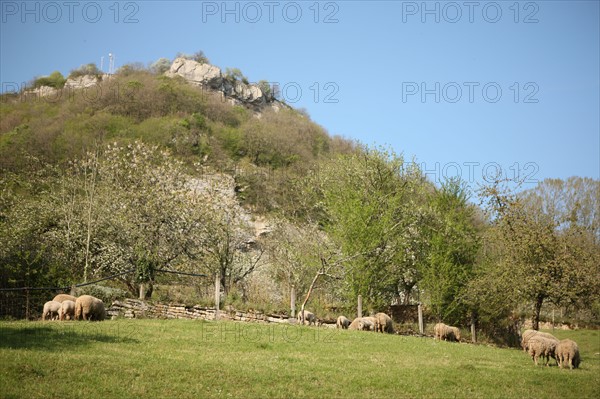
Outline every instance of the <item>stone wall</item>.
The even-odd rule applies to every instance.
[[[192,306],[188,306],[181,304],[151,304],[140,300],[132,299],[126,299],[122,301],[114,301],[107,311],[108,317],[141,318],[180,319],[196,319],[215,320],[216,309],[198,305]],[[219,311],[219,318],[222,320],[228,320],[248,322],[271,323],[290,323],[290,319],[287,315],[279,314],[268,314],[258,311],[250,311],[244,312],[238,311],[230,307],[225,307],[227,308]],[[296,321],[292,318],[292,322]]]

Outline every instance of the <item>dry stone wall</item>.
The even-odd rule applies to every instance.
[[[198,305],[192,306],[188,306],[181,304],[151,304],[140,300],[132,299],[126,299],[122,301],[114,301],[107,311],[109,317],[140,318],[181,319],[194,319],[215,320],[216,308],[205,307]],[[290,319],[287,315],[279,314],[268,314],[257,311],[240,312],[229,307],[219,311],[219,319],[248,322],[271,323],[290,323]]]

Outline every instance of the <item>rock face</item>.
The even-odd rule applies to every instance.
[[[223,83],[223,79],[221,71],[219,68],[209,64],[201,64],[197,62],[183,58],[176,58],[170,68],[165,74],[170,77],[180,76],[187,80],[188,82],[205,87],[209,87],[213,89],[221,89]]]
[[[99,84],[99,78],[94,75],[84,75],[74,78],[70,78],[66,80],[64,88],[67,89],[77,89],[90,87]]]
[[[166,76],[171,77],[181,76],[187,81],[192,84],[218,92],[219,92],[234,105],[247,105],[259,109],[269,106],[276,110],[282,109],[282,103],[263,93],[260,87],[254,84],[249,84],[236,80],[224,76],[220,68],[209,64],[202,64],[195,61],[183,58],[176,58],[168,71],[164,73]]]
[[[105,75],[101,78],[95,75],[85,75],[74,78],[68,78],[65,83],[64,87],[59,89],[47,86],[41,86],[33,89],[27,90],[23,93],[26,98],[34,97],[41,98],[47,98],[56,100],[60,99],[63,95],[67,95],[73,90],[81,89],[95,86],[99,84],[103,78],[109,78],[109,75]]]

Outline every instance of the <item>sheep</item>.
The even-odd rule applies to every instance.
[[[311,312],[306,310],[299,312],[297,318],[298,322],[307,325],[316,324],[316,319],[315,315]],[[302,321],[302,317],[304,313],[304,322]]]
[[[66,316],[67,321],[68,320],[73,320],[75,315],[75,302],[70,300],[65,300],[62,304],[62,305],[58,312],[59,320],[64,321]]]
[[[384,313],[378,313],[374,316],[377,320],[377,332],[386,332],[392,334],[394,333],[393,324],[391,317]]]
[[[460,341],[461,338],[460,331],[457,327],[449,326],[443,323],[437,323],[434,327],[434,339],[449,341]]]
[[[106,316],[106,312],[104,307],[104,303],[99,299],[89,295],[84,295],[79,297],[78,297],[75,303],[75,320],[104,320]]]
[[[372,316],[368,316],[370,317],[363,317],[363,319],[365,319],[370,322],[372,326],[369,329],[369,331],[374,331],[374,332],[378,331],[379,325],[379,321],[376,317]]]
[[[50,320],[54,320],[58,318],[59,310],[60,309],[62,304],[60,302],[54,301],[49,301],[44,304],[42,318],[42,320],[46,320],[47,316],[48,318],[49,316]]]
[[[530,329],[523,331],[522,336],[521,345],[524,351],[528,352],[529,348],[528,343],[531,338],[536,337],[542,337],[557,341],[559,340],[556,337],[549,333],[540,332],[535,330],[528,330]]]
[[[359,330],[359,324],[362,319],[362,317],[357,317],[351,322],[348,328],[350,330]]]
[[[69,300],[75,302],[77,298],[71,295],[65,294],[57,294],[53,299],[53,301],[61,302],[61,303],[67,300]]]
[[[361,318],[358,324],[358,330],[364,331],[368,331],[375,330],[375,326],[373,322],[370,318],[364,317],[365,318]]]
[[[581,362],[578,346],[575,342],[569,339],[564,339],[558,343],[555,349],[555,354],[558,365],[562,368],[566,364],[570,369],[577,368]]]
[[[348,329],[350,324],[350,320],[349,319],[342,315],[337,318],[336,327],[339,329]]]
[[[549,366],[549,361],[550,357],[555,358],[556,360],[555,351],[558,344],[557,340],[552,339],[537,335],[529,339],[528,344],[528,350],[536,366],[538,365],[538,359],[541,355],[546,360],[545,362],[546,366]]]

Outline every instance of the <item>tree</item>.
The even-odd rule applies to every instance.
[[[191,59],[201,64],[208,64],[211,62],[210,61],[206,56],[202,50],[200,50],[193,54]]]
[[[201,203],[190,196],[189,177],[184,171],[181,163],[173,159],[170,154],[155,147],[137,142],[126,146],[109,145],[73,162],[53,190],[52,200],[58,212],[55,226],[52,231],[55,254],[64,253],[64,261],[78,265],[77,275],[84,279],[122,272],[135,268],[136,275],[126,275],[121,278],[132,293],[137,294],[141,283],[147,284],[146,297],[150,297],[156,269],[175,266],[199,254]]]
[[[243,74],[239,68],[226,68],[225,75],[225,79],[227,79],[233,81],[241,81],[246,84],[249,84],[248,80]]]
[[[101,72],[95,63],[88,63],[90,64],[83,65],[78,68],[71,70],[70,74],[69,74],[68,78],[75,78],[87,75],[101,76],[102,74],[102,70]]]
[[[330,281],[341,281],[344,275],[346,267],[350,261],[315,223],[293,224],[280,220],[270,238],[268,247],[272,265],[271,269],[273,278],[279,283],[284,285],[288,288],[293,288],[300,293],[305,293],[305,297],[301,307],[301,312],[304,310],[319,280],[324,278]],[[333,292],[335,287],[328,287]]]
[[[353,259],[346,272],[346,294],[349,300],[353,301],[361,294],[374,306],[381,306],[396,298],[400,278],[407,270],[409,263],[403,261],[408,254],[406,249],[412,245],[404,233],[411,222],[412,212],[404,212],[419,202],[417,198],[426,185],[415,164],[405,164],[402,158],[389,151],[364,148],[363,151],[343,156],[320,164],[318,173],[308,179],[306,185],[307,193],[312,191],[314,208],[308,212],[314,214],[326,233],[342,249],[344,256]]]
[[[455,323],[460,321],[466,314],[468,310],[462,299],[462,294],[473,275],[473,269],[479,245],[479,240],[474,221],[474,207],[468,203],[468,187],[459,180],[450,179],[443,183],[441,187],[432,197],[432,209],[436,216],[431,228],[427,261],[422,263],[421,273],[422,281],[419,286],[426,291],[432,308],[438,319]]]
[[[571,177],[566,180],[558,179],[545,179],[532,189],[524,191],[520,196],[530,207],[539,209],[543,215],[551,218],[560,230],[574,226],[578,226],[591,234],[598,244],[600,244],[600,181],[589,178]]]
[[[161,75],[163,74],[170,69],[171,63],[170,59],[164,58],[159,58],[158,60],[153,63],[150,67],[150,71],[155,74],[157,75]]]
[[[548,301],[558,305],[573,297],[568,293],[584,294],[583,301],[592,302],[597,299],[598,285],[591,282],[589,276],[598,275],[597,254],[598,246],[591,244],[595,241],[590,235],[586,236],[579,233],[584,230],[575,224],[567,229],[561,226],[560,219],[556,219],[556,212],[546,212],[553,207],[539,206],[545,202],[532,196],[532,192],[521,195],[517,195],[497,181],[496,183],[483,189],[482,193],[487,200],[487,208],[492,221],[491,234],[498,242],[496,262],[492,266],[490,273],[503,278],[495,284],[506,287],[512,287],[518,299],[532,303],[532,314],[533,328],[538,329],[542,305]],[[568,210],[564,214],[570,215],[574,209]]]
[[[194,199],[203,205],[199,215],[200,233],[198,239],[199,249],[196,257],[206,272],[213,274],[218,274],[223,290],[226,296],[234,285],[243,283],[259,266],[264,252],[263,244],[259,238],[255,236],[254,230],[249,222],[250,216],[240,207],[234,195],[234,180],[225,174],[204,175],[202,179],[194,179],[192,186]]]
[[[33,86],[34,88],[42,86],[47,86],[52,87],[56,89],[60,89],[64,87],[66,80],[62,74],[58,71],[54,71],[53,73],[48,76],[38,78],[34,80]]]

